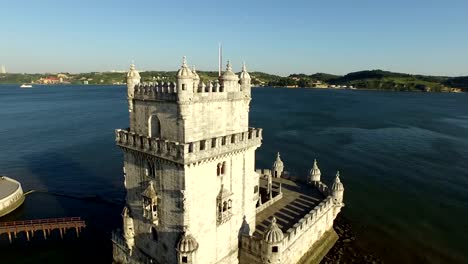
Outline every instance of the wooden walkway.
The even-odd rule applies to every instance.
[[[33,238],[36,231],[42,231],[45,239],[50,235],[52,230],[59,229],[61,238],[63,238],[63,234],[69,229],[74,228],[78,237],[82,228],[86,227],[85,221],[84,221],[79,217],[68,217],[66,218],[56,218],[46,219],[28,220],[20,221],[4,222],[0,222],[0,236],[5,233],[8,234],[9,241],[12,242],[12,233],[16,239],[19,232],[25,232],[27,240],[30,241],[30,234]]]

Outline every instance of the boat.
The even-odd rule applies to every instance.
[[[10,213],[18,208],[24,202],[25,198],[21,185],[18,181],[5,176],[0,176],[0,217],[4,216]]]
[[[32,84],[23,84],[19,87],[22,88],[32,88]]]

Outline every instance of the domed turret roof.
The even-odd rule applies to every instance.
[[[280,153],[278,151],[277,156],[275,162],[274,161],[273,166],[274,168],[279,167],[283,167],[283,163],[280,157]]]
[[[183,60],[183,62],[181,67],[178,71],[177,74],[177,78],[193,78],[193,74],[191,70],[190,69],[187,64],[186,58],[184,55]]]
[[[228,81],[238,81],[239,79],[237,75],[232,71],[232,68],[230,63],[229,61],[227,62],[226,71],[223,73],[222,78],[223,80]]]
[[[317,160],[315,158],[314,161],[313,167],[310,171],[310,175],[312,176],[317,175],[321,175],[321,172],[317,164]]]
[[[334,182],[332,186],[332,191],[344,191],[344,187],[340,180],[339,175],[340,177],[340,174],[338,170],[336,176],[336,177]]]
[[[190,253],[196,251],[198,248],[198,244],[194,237],[186,231],[184,233],[177,246],[177,250],[181,253]]]
[[[127,73],[127,78],[136,78],[140,79],[141,78],[138,71],[135,69],[135,65],[133,64],[132,64],[130,65],[130,69]]]
[[[240,75],[240,79],[250,79],[250,76],[248,72],[247,71],[245,63],[244,62],[242,69],[242,71]]]
[[[200,78],[195,69],[195,66],[192,66],[192,72],[194,81],[195,80],[200,80]]]
[[[150,180],[149,185],[143,193],[142,195],[151,199],[156,199],[157,197],[156,190],[155,192],[154,186],[152,180],[151,182]]]
[[[273,216],[271,224],[268,229],[264,236],[264,240],[268,243],[272,244],[281,242],[282,241],[284,237],[283,233],[276,223],[276,218],[274,217]]]

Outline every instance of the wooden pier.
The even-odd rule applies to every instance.
[[[82,228],[86,227],[85,221],[84,221],[79,217],[69,217],[65,218],[54,218],[46,219],[28,220],[18,221],[4,222],[0,222],[0,236],[7,232],[10,243],[12,242],[12,233],[16,239],[19,232],[25,232],[27,240],[30,241],[30,236],[33,237],[36,231],[42,231],[45,239],[50,235],[52,230],[59,229],[61,239],[68,229],[74,228],[78,237],[80,232]]]

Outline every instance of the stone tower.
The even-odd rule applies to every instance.
[[[317,164],[317,160],[315,159],[314,158],[314,163],[312,169],[310,170],[309,177],[309,183],[315,184],[321,181],[321,172]]]
[[[177,72],[175,83],[140,83],[140,76],[132,64],[127,76],[130,128],[116,130],[116,143],[124,151],[124,166],[126,195],[126,208],[123,213],[124,221],[124,234],[114,233],[114,261],[122,263],[186,263],[199,264],[222,263],[238,263],[239,240],[242,235],[251,235],[255,229],[256,204],[258,199],[259,176],[255,171],[255,151],[261,144],[262,130],[248,127],[248,115],[251,98],[250,77],[244,64],[240,79],[233,71],[229,61],[225,71],[215,83],[201,81],[194,68],[190,69],[184,56],[181,68]]]

